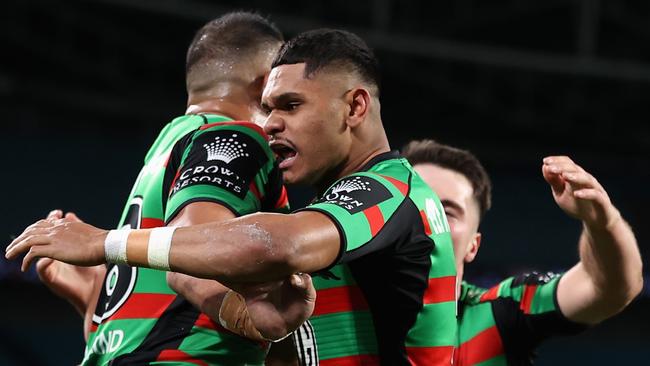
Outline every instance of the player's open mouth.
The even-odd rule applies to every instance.
[[[297,155],[298,155],[295,149],[287,143],[283,141],[276,141],[271,142],[270,146],[271,148],[277,156],[277,161],[278,159],[280,169],[285,169],[289,167],[292,163]]]

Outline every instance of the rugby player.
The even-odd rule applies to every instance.
[[[455,365],[465,366],[483,364],[511,366],[532,364],[537,346],[543,341],[554,336],[574,334],[619,312],[640,292],[643,283],[641,258],[633,233],[598,181],[581,167],[565,156],[552,156],[544,158],[542,168],[543,178],[549,183],[555,203],[568,215],[582,221],[583,229],[579,242],[580,261],[564,274],[529,272],[505,279],[491,289],[483,289],[466,282],[461,283],[465,264],[473,262],[481,243],[480,220],[491,205],[491,182],[485,170],[473,154],[467,151],[440,144],[432,140],[413,141],[404,148],[403,153],[427,184],[437,192],[445,209],[453,237],[459,283],[459,345]]]
[[[284,45],[276,58],[262,97],[262,104],[268,115],[264,128],[271,137],[270,145],[280,158],[279,166],[286,184],[309,184],[319,192],[315,202],[293,214],[258,213],[222,223],[179,228],[173,233],[150,230],[132,230],[127,238],[114,241],[115,231],[108,232],[85,224],[43,220],[29,228],[11,244],[6,255],[11,258],[28,251],[23,264],[26,268],[35,257],[51,257],[75,264],[92,265],[108,261],[175,271],[231,283],[278,280],[297,272],[321,273],[314,281],[318,293],[308,339],[314,343],[319,354],[308,354],[309,360],[324,365],[451,365],[456,332],[455,265],[449,228],[439,199],[414,172],[408,162],[390,149],[380,116],[378,65],[373,53],[359,37],[345,31],[323,29],[302,33]],[[151,262],[146,252],[159,259]]]
[[[165,126],[145,157],[143,167],[134,185],[120,222],[120,227],[145,228],[188,225],[220,221],[262,210],[287,212],[288,202],[274,155],[261,128],[249,121],[259,120],[261,91],[273,59],[283,40],[281,33],[265,19],[255,14],[239,12],[225,15],[208,23],[197,32],[188,50],[186,65],[186,83],[188,94],[187,114],[174,120]],[[241,297],[215,281],[198,279],[185,275],[119,264],[93,267],[89,270],[49,261],[40,264],[42,276],[56,291],[80,285],[72,301],[78,309],[96,302],[83,362],[84,366],[98,364],[127,365],[151,363],[246,365],[263,364],[269,339],[278,338],[293,330],[310,315],[315,294],[308,275],[299,275],[271,284],[242,289],[250,298],[249,307],[245,306]],[[227,295],[236,306],[236,319],[246,323],[228,324],[229,316],[221,305]],[[106,275],[100,280],[94,280],[94,294],[83,276],[88,272],[96,277],[98,272]],[[75,216],[68,214],[64,222],[78,221]],[[61,218],[62,212],[54,211],[49,218]],[[57,269],[69,278],[56,278]],[[77,298],[83,299],[86,303],[78,306]]]

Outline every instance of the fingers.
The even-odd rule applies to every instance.
[[[593,201],[597,203],[601,206],[605,206],[609,200],[606,194],[602,190],[591,188],[583,188],[585,189],[580,189],[573,192],[574,196],[578,199]]]
[[[73,212],[69,212],[65,214],[65,217],[66,221],[73,222],[84,222]]]
[[[50,212],[46,218],[49,219],[60,219],[63,217],[63,213],[62,210],[58,209],[56,209],[51,211]]]
[[[23,241],[27,238],[31,236],[39,235],[43,235],[51,233],[53,228],[54,228],[65,223],[64,219],[44,219],[36,222],[28,227],[6,247],[5,252],[9,252],[15,246],[19,243]]]
[[[26,272],[34,261],[39,259],[40,257],[45,255],[43,250],[42,247],[36,246],[35,246],[30,248],[30,249],[23,259],[21,267],[21,272]]]
[[[22,235],[13,242],[7,249],[5,254],[5,258],[10,260],[15,259],[19,255],[27,251],[31,248],[35,246],[49,244],[51,241],[51,237],[47,235],[45,229],[35,229],[32,234],[26,235]]]
[[[303,273],[298,273],[291,275],[290,280],[291,285],[295,288],[302,291],[306,294],[309,299],[315,298],[316,293],[312,283],[312,279],[310,275]]]
[[[62,210],[58,209],[57,209],[50,211],[46,218],[46,220],[50,221],[64,219],[67,221],[72,222],[84,222],[73,212],[69,212],[64,215]]]
[[[566,163],[575,164],[572,159],[567,156],[559,155],[555,156],[548,156],[543,159],[544,164],[553,164],[558,163],[556,164]]]
[[[559,195],[563,192],[564,188],[564,181],[560,175],[551,171],[550,166],[546,165],[542,165],[542,174],[544,178],[551,187],[555,194]]]
[[[564,172],[561,174],[564,179],[569,182],[573,189],[575,190],[583,188],[591,188],[599,190],[603,190],[602,186],[598,182],[592,175],[584,171],[579,171],[577,172]]]
[[[50,258],[42,258],[37,261],[36,266],[37,273],[41,276],[41,274],[45,274],[45,273],[50,271],[51,266],[54,262],[54,260]]]
[[[565,188],[565,183],[569,180],[566,175],[586,173],[580,166],[574,163],[571,159],[566,156],[551,156],[543,159],[542,173],[545,179],[551,186],[555,194],[562,194]],[[584,178],[582,175],[578,178]]]
[[[43,283],[50,285],[56,277],[59,267],[52,258],[39,258],[36,263],[36,270],[37,274]],[[60,265],[60,262],[57,263]]]

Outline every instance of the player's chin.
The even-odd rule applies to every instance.
[[[282,176],[284,184],[291,185],[308,185],[311,183],[308,178],[308,175],[296,166],[291,167],[286,169],[282,169]]]
[[[282,175],[283,183],[289,185],[301,184],[301,181],[297,175],[290,169],[283,169],[282,171]]]

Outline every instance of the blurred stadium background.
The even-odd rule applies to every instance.
[[[115,225],[148,146],[167,120],[184,113],[184,54],[194,32],[206,21],[230,10],[256,10],[271,17],[288,36],[316,27],[339,27],[359,33],[375,50],[383,66],[382,113],[394,148],[414,138],[432,138],[474,151],[486,166],[494,182],[494,205],[484,221],[482,250],[467,276],[487,286],[503,277],[525,269],[564,270],[577,261],[576,243],[581,226],[557,209],[540,174],[541,158],[549,154],[568,154],[599,179],[636,232],[644,259],[648,262],[650,179],[650,3],[642,0],[433,1],[359,0],[305,1],[109,0],[5,0],[0,13],[0,116],[0,154],[4,171],[0,184],[4,205],[0,235],[5,242],[53,208],[76,211],[86,221],[108,229]],[[0,262],[0,365],[68,365],[81,360],[83,343],[80,319],[72,308],[42,287],[33,272],[24,275],[2,258]],[[626,312],[578,337],[551,341],[542,347],[538,365],[583,365],[642,364],[650,359],[650,287],[646,263],[646,289]],[[309,199],[307,190],[294,191],[294,207]]]

